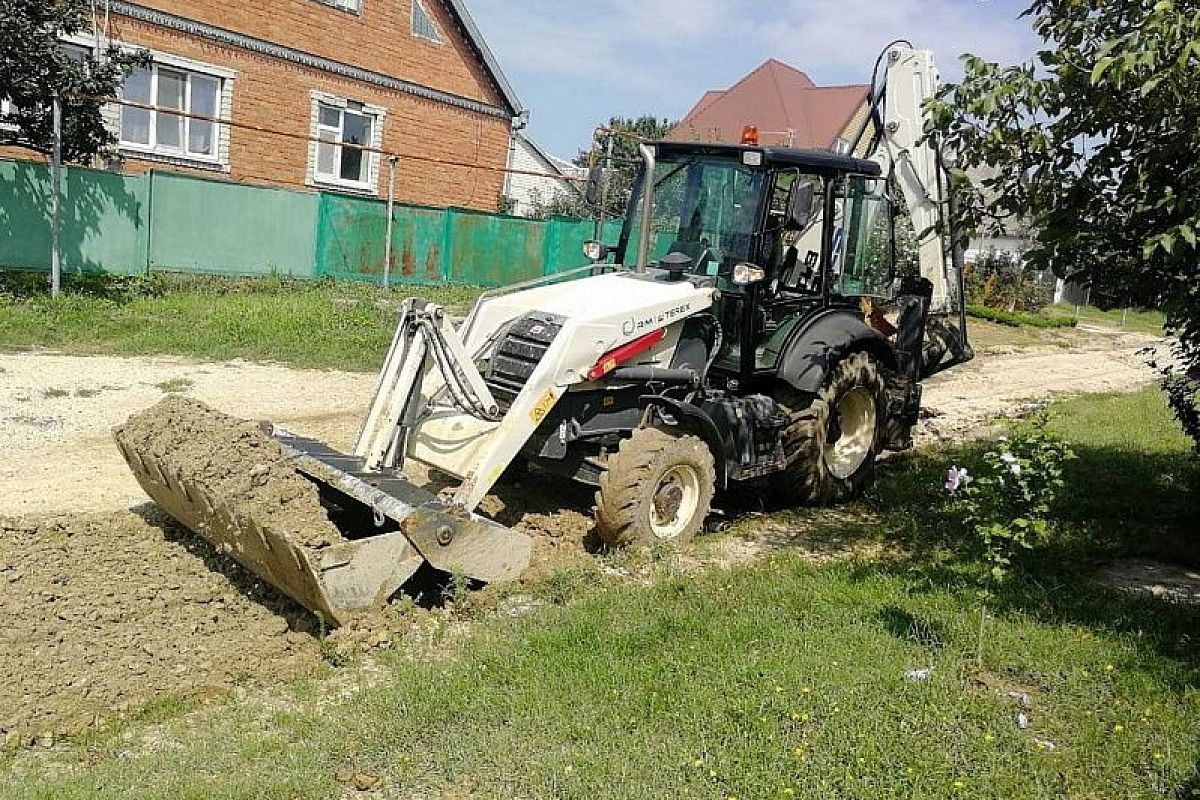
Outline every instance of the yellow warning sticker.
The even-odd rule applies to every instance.
[[[530,418],[536,424],[540,424],[552,409],[557,399],[552,390],[548,389],[530,412]]]

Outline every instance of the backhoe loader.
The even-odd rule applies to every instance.
[[[220,544],[278,588],[336,624],[387,599],[422,563],[486,582],[516,578],[529,560],[529,538],[473,513],[506,469],[521,464],[594,487],[596,531],[607,544],[685,543],[701,529],[716,492],[741,487],[771,492],[786,503],[832,503],[851,497],[864,485],[880,452],[910,447],[924,378],[970,358],[963,307],[961,257],[948,230],[950,187],[941,155],[922,135],[922,103],[939,84],[931,53],[899,42],[884,52],[865,124],[846,154],[760,145],[749,127],[741,145],[663,141],[640,144],[641,166],[618,242],[585,244],[586,267],[484,294],[459,325],[438,304],[406,300],[365,421],[352,452],[344,454],[276,427],[271,434],[300,474],[313,483],[349,542],[328,552],[309,553],[270,534],[270,520],[213,519],[220,504],[167,466],[124,447],[127,460],[147,493],[185,524]],[[417,462],[456,479],[452,495],[434,496],[403,477],[407,462]]]

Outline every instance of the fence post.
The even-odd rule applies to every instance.
[[[443,212],[443,226],[440,256],[440,267],[443,284],[450,285],[453,281],[453,255],[456,213],[453,208],[445,208]]]
[[[52,190],[52,242],[51,265],[51,296],[56,299],[61,293],[61,231],[62,199],[62,110],[61,99],[56,91],[52,105],[53,142],[51,170]]]
[[[383,270],[383,285],[386,289],[390,284],[390,273],[392,258],[393,216],[394,218],[396,169],[398,159],[397,155],[389,155],[389,183],[385,240],[385,252]]]

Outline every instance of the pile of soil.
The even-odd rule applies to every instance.
[[[205,695],[248,679],[280,680],[309,673],[322,662],[311,615],[242,569],[199,538],[180,528],[150,505],[139,512],[32,520],[0,520],[0,676],[0,740],[10,744],[77,731],[166,695]]]
[[[279,446],[259,425],[218,412],[196,399],[172,395],[113,430],[117,441],[126,449],[170,471],[208,497],[218,498],[234,518],[268,520],[273,530],[299,544],[315,549],[345,541],[322,508],[316,487],[297,473]]]

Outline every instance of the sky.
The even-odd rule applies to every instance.
[[[593,129],[611,117],[650,114],[675,120],[686,114],[707,89],[727,88],[769,58],[776,58],[805,71],[819,86],[866,82],[880,50],[894,39],[907,38],[917,47],[934,49],[944,80],[962,76],[957,56],[967,52],[1004,63],[1028,60],[1039,46],[1028,19],[1017,19],[1027,0],[467,0],[467,5],[530,116],[528,134],[554,154],[570,159],[589,143]]]

